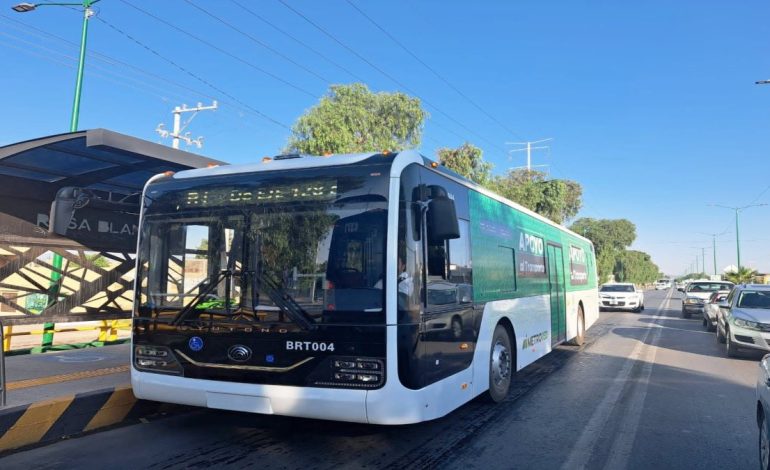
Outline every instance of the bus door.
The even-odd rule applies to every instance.
[[[565,285],[565,276],[562,247],[554,244],[547,244],[548,275],[550,287],[551,329],[551,338],[552,346],[566,339],[566,308]]]

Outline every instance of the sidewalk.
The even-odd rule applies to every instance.
[[[130,356],[130,343],[96,348],[89,348],[41,354],[29,354],[6,357],[6,379],[8,383],[7,402],[8,407],[33,403],[66,395],[70,395],[113,387],[128,386],[130,382],[129,366]]]

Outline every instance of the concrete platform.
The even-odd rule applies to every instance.
[[[30,354],[6,357],[6,379],[8,383],[7,407],[34,403],[66,395],[73,395],[113,387],[129,386],[130,382],[129,366],[130,360],[130,343],[94,348],[89,348],[41,354]]]

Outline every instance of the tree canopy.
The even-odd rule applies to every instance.
[[[597,269],[600,282],[604,282],[613,274],[616,281],[622,282],[645,283],[654,281],[659,275],[659,267],[653,263],[649,254],[639,251],[627,249],[633,243],[636,237],[636,226],[627,219],[604,219],[582,218],[575,221],[571,226],[571,230],[590,239],[594,245],[597,261]]]
[[[483,160],[483,151],[474,145],[467,142],[457,148],[441,148],[436,151],[440,163],[450,169],[476,183],[483,186],[488,185],[492,178],[492,164]]]
[[[743,266],[740,269],[727,272],[724,274],[725,279],[736,284],[746,283],[750,283],[757,274],[756,270]]]
[[[615,274],[615,280],[619,282],[646,283],[650,283],[656,280],[659,276],[659,269],[657,265],[653,263],[649,254],[640,251],[632,250],[624,250],[617,256],[613,273]]]
[[[423,123],[428,114],[422,109],[420,100],[401,93],[371,92],[366,85],[358,83],[347,85],[332,85],[326,95],[321,98],[318,104],[308,110],[294,123],[287,147],[288,151],[306,154],[319,155],[327,153],[350,153],[389,150],[396,151],[419,146],[421,140]]]

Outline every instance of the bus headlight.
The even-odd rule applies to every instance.
[[[144,345],[136,345],[134,349],[134,365],[136,369],[148,372],[162,373],[178,375],[182,375],[182,368],[170,349],[164,346]]]
[[[325,369],[326,373],[318,376],[312,379],[312,383],[316,385],[329,386],[339,386],[353,388],[372,388],[384,385],[385,375],[384,360],[375,358],[349,357],[330,357],[325,364],[321,366],[321,370]]]

